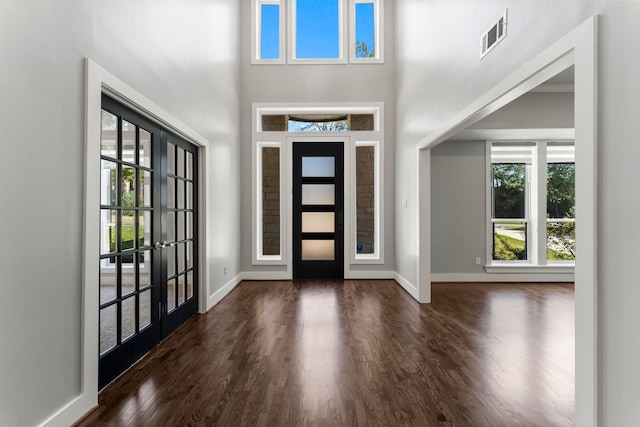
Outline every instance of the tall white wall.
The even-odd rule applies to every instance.
[[[251,65],[251,9],[249,1],[242,1],[240,9],[241,14],[240,31],[240,72],[241,82],[240,127],[242,146],[241,182],[242,194],[242,271],[284,270],[285,266],[252,266],[252,222],[251,115],[251,103],[329,103],[352,102],[384,102],[385,114],[384,168],[386,177],[383,189],[385,200],[384,214],[385,238],[385,265],[367,265],[365,269],[394,271],[394,216],[395,122],[395,5],[393,1],[385,1],[385,30],[384,64],[302,65]]]
[[[640,322],[638,272],[636,258],[640,229],[634,225],[640,212],[636,175],[640,146],[637,142],[636,116],[640,108],[640,45],[636,42],[640,36],[640,2],[614,1],[493,0],[482,2],[482,7],[472,0],[406,0],[398,2],[397,74],[397,154],[396,183],[399,193],[415,194],[418,176],[414,160],[416,143],[489,90],[529,59],[594,14],[600,14],[599,54],[598,191],[599,206],[598,217],[599,278],[598,311],[598,360],[599,426],[632,426],[640,419],[640,363],[640,337],[634,332]],[[508,37],[482,60],[478,59],[479,36],[505,9],[509,9]],[[406,209],[399,205],[396,210],[396,236],[398,243],[411,238],[417,223],[417,209],[411,205]],[[409,280],[415,280],[417,262],[415,246],[397,244],[397,271]]]
[[[96,62],[211,142],[212,182],[208,185],[215,203],[213,229],[208,231],[218,246],[209,261],[216,265],[224,263],[233,276],[239,270],[239,175],[237,27],[239,2],[231,0],[155,0],[86,2],[78,0],[47,2],[31,0],[3,0],[0,6],[0,126],[3,138],[0,173],[0,281],[3,295],[0,300],[0,425],[38,425],[80,394],[81,343],[83,200],[84,56]],[[211,285],[213,292],[229,280],[214,273]]]

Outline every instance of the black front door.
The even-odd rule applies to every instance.
[[[344,165],[343,144],[338,142],[316,143],[298,142],[293,145],[293,279],[342,279],[344,275],[344,235],[343,228],[344,214]]]
[[[108,97],[103,95],[102,103],[100,216],[99,387],[101,389],[146,353],[188,318],[197,311],[197,160],[197,147],[176,136]]]

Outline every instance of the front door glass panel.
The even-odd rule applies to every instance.
[[[302,177],[335,177],[335,157],[321,157],[309,156],[307,157],[302,157]]]
[[[294,207],[293,236],[294,242],[293,261],[294,279],[342,278],[344,270],[343,261],[343,210],[344,202],[343,143],[327,142],[329,143],[294,143],[293,155],[294,191],[293,203]]]

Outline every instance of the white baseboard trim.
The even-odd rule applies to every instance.
[[[419,302],[419,291],[417,287],[402,276],[396,272],[395,274],[394,272],[394,278],[405,290],[411,296],[417,301]]]
[[[72,425],[83,417],[98,405],[97,399],[98,395],[97,391],[90,396],[85,393],[78,396],[57,411],[47,419],[40,424],[39,427],[52,427]]]
[[[493,273],[431,273],[431,282],[574,282],[574,273],[568,273]]]
[[[391,271],[372,271],[356,270],[352,270],[345,273],[345,279],[354,280],[362,279],[365,280],[376,280],[395,279],[395,272]]]
[[[292,280],[291,273],[285,271],[278,271],[274,272],[270,271],[266,272],[262,271],[250,271],[242,273],[242,280],[252,280],[256,281],[265,280]]]
[[[240,282],[243,278],[243,274],[241,272],[228,282],[220,289],[208,298],[207,302],[206,311],[208,311],[212,308],[217,304],[234,289]]]

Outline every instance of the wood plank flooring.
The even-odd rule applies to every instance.
[[[419,305],[394,281],[243,282],[208,314],[195,316],[99,395],[99,406],[76,425],[81,426],[452,426],[573,426],[574,408],[574,302],[573,284],[433,284],[433,304]]]

